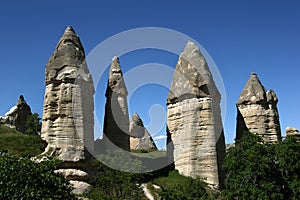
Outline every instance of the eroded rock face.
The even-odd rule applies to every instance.
[[[12,128],[14,128],[19,131],[23,133],[25,133],[26,129],[27,117],[32,114],[30,106],[27,104],[23,96],[24,95],[21,95],[18,100],[17,104],[10,109],[6,114],[3,121],[4,121],[4,123]]]
[[[88,151],[93,151],[94,139],[94,118],[93,114],[94,110],[94,102],[93,100],[94,90],[92,78],[89,73],[87,65],[85,61],[85,53],[79,38],[71,26],[68,26],[58,44],[46,67],[46,79],[45,77],[46,89],[44,99],[44,108],[43,112],[41,136],[48,144],[47,148],[42,155],[52,155],[63,161],[62,166],[66,168],[74,167],[78,168],[83,167],[88,157]]]
[[[112,59],[112,63],[110,69],[108,83],[106,93],[105,118],[104,116],[104,136],[103,136],[107,149],[116,149],[117,147],[130,152],[129,137],[129,119],[127,97],[128,93],[125,84],[119,61],[119,60],[116,56]]]
[[[193,42],[189,41],[186,46],[183,53],[180,56],[176,67],[167,101],[168,111],[168,117],[167,122],[168,134],[168,155],[174,160],[175,168],[182,174],[186,176],[197,177],[204,179],[211,187],[217,188],[222,185],[224,178],[224,174],[221,168],[225,154],[225,144],[220,111],[220,95],[214,82],[206,61],[199,49]]]
[[[236,138],[238,139],[242,137],[245,132],[250,132],[262,136],[265,142],[273,143],[281,140],[281,132],[280,127],[279,116],[277,106],[278,98],[273,90],[266,91],[255,73],[252,73],[237,102],[237,129]]]
[[[157,148],[151,136],[147,130],[144,126],[142,121],[138,114],[136,113],[134,113],[130,121],[129,128],[129,132],[131,136],[130,139],[130,149],[133,150],[139,150],[143,149],[144,150],[148,150],[152,149],[157,150]]]
[[[298,129],[288,126],[286,129],[286,138],[290,137],[292,136],[296,138],[299,143],[300,141],[300,133]]]
[[[75,162],[85,159],[85,146],[92,150],[93,148],[93,123],[94,118],[93,113],[94,109],[93,100],[94,91],[93,82],[85,61],[85,56],[83,48],[79,38],[75,33],[72,27],[69,26],[65,31],[48,63],[46,67],[46,79],[45,77],[46,88],[44,100],[44,105],[41,136],[48,144],[47,150],[55,152],[54,154],[63,161],[71,161]]]

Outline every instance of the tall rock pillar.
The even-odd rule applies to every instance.
[[[105,107],[104,130],[104,139],[107,149],[117,149],[114,147],[117,147],[130,152],[130,148],[129,137],[130,139],[129,130],[129,119],[127,97],[128,93],[125,84],[119,61],[119,59],[115,56],[112,60],[112,62],[109,73],[108,83],[106,91],[106,103]]]
[[[206,61],[199,49],[193,42],[188,41],[184,50],[180,56],[176,67],[171,86],[167,101],[168,113],[167,123],[168,147],[168,153],[174,160],[175,169],[181,174],[188,176],[202,178],[213,188],[217,188],[221,187],[224,179],[224,174],[221,167],[225,154],[225,142],[221,118],[220,103],[220,94],[214,82]]]
[[[46,89],[44,99],[44,109],[43,111],[41,137],[49,144],[43,154],[56,156],[62,163],[63,168],[81,168],[85,166],[83,164],[89,156],[88,151],[93,151],[94,137],[94,100],[93,102],[94,89],[93,82],[86,63],[84,50],[79,38],[71,26],[68,26],[58,43],[57,46],[46,67],[46,79],[45,77]],[[75,169],[73,170],[73,177],[80,176]]]
[[[236,138],[239,139],[242,137],[245,132],[250,132],[262,136],[265,142],[273,143],[281,140],[281,132],[280,127],[279,116],[277,106],[278,98],[273,90],[266,91],[256,74],[252,73],[238,100],[236,104],[237,108],[237,117]]]

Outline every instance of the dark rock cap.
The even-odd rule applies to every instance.
[[[275,105],[278,101],[277,97],[274,91],[272,90],[266,91],[266,90],[259,79],[256,73],[251,73],[250,77],[243,90],[242,91],[240,96],[236,104],[239,105],[260,104],[269,102],[270,103],[275,103]]]
[[[133,113],[131,120],[130,119],[130,123],[133,123],[139,126],[144,127],[143,123],[139,115],[135,112],[134,111],[134,115]]]
[[[206,61],[199,48],[194,42],[188,41],[183,52],[179,57],[174,74],[167,101],[167,104],[174,103],[185,99],[194,98],[198,98],[212,96],[218,97],[218,100],[220,95],[216,87]]]
[[[123,75],[118,57],[114,56],[112,60],[112,63],[110,67],[108,83],[108,87],[106,93],[106,97],[108,97],[108,95],[111,91],[112,92],[116,94],[122,94],[126,96],[128,95],[127,89],[123,78]]]
[[[64,79],[64,78],[59,75],[59,72],[67,67],[69,68],[64,71],[68,71],[69,74],[66,79],[76,79],[77,72],[73,73],[71,68],[76,71],[80,68],[87,74],[89,73],[85,62],[85,56],[84,49],[78,36],[72,27],[68,26],[65,30],[63,35],[59,41],[54,52],[50,58],[48,63],[46,66],[46,78],[45,82],[47,83],[52,81]]]

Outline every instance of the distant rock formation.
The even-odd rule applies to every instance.
[[[94,91],[93,82],[86,63],[84,50],[79,38],[71,26],[68,26],[65,31],[58,44],[46,67],[46,79],[45,77],[46,89],[44,99],[44,108],[43,112],[41,136],[48,144],[47,148],[42,155],[53,155],[63,162],[61,167],[71,170],[75,170],[77,174],[83,174],[74,169],[84,169],[89,156],[88,150],[93,152],[94,138],[94,103],[93,99]],[[75,188],[85,183],[80,182],[78,182],[78,178],[72,179]]]
[[[224,178],[224,174],[221,167],[225,154],[225,142],[221,118],[220,103],[220,95],[209,69],[206,61],[199,49],[193,42],[188,41],[184,50],[180,56],[176,67],[171,86],[167,101],[168,113],[167,123],[168,147],[168,155],[173,157],[175,168],[182,174],[186,176],[197,177],[204,179],[211,187],[218,188],[223,184]]]
[[[292,136],[296,138],[299,143],[300,141],[300,133],[298,129],[288,126],[286,129],[286,138],[291,137],[292,137]]]
[[[110,68],[108,82],[106,92],[106,103],[105,107],[104,128],[104,134],[103,138],[107,149],[114,149],[117,147],[130,152],[129,131],[129,119],[127,97],[128,93],[125,84],[122,71],[120,65],[119,60],[116,56],[112,59],[112,63]]]
[[[28,116],[32,115],[30,106],[27,104],[23,96],[24,95],[21,95],[18,100],[17,104],[10,109],[5,115],[6,116],[2,119],[2,123],[3,123],[11,128],[15,128],[16,130],[21,132],[24,133],[26,132],[26,125]]]
[[[131,136],[130,139],[130,149],[133,150],[148,150],[152,149],[157,150],[157,148],[151,136],[145,127],[140,117],[137,113],[134,113],[130,121],[129,128],[129,132]]]
[[[277,106],[278,98],[273,90],[266,91],[255,73],[252,73],[238,100],[236,104],[237,108],[237,127],[236,138],[239,139],[242,137],[245,132],[250,132],[262,136],[265,142],[273,143],[281,140],[281,132],[280,127],[279,116]]]

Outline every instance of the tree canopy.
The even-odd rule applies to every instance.
[[[248,133],[241,139],[236,141],[235,147],[229,149],[223,165],[227,175],[225,183],[225,187],[222,193],[223,199],[286,199],[300,199],[300,144],[293,138],[289,138],[281,142],[274,144],[268,144],[264,143],[261,137]]]

